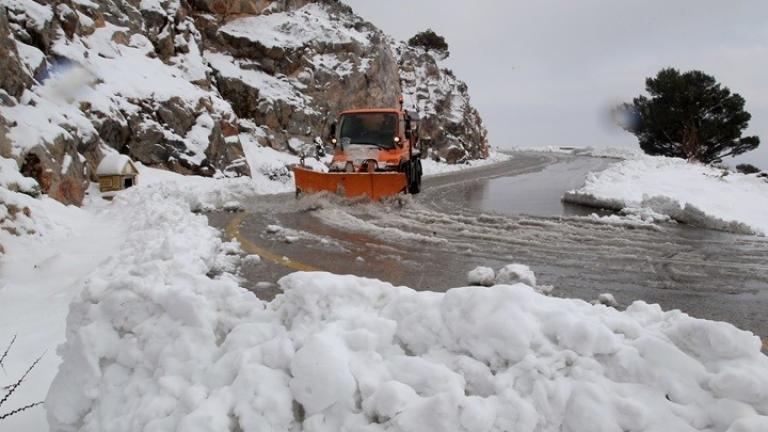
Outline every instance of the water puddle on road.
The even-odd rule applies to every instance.
[[[585,216],[599,212],[595,209],[562,203],[561,199],[564,192],[581,187],[588,173],[601,171],[617,161],[615,159],[595,158],[579,158],[565,159],[555,164],[550,165],[539,171],[515,176],[473,180],[432,191],[426,190],[427,200],[432,202],[443,201],[439,206],[445,208],[449,206],[461,208],[470,208],[484,212],[490,212],[513,216],[524,215],[549,217],[564,216]]]

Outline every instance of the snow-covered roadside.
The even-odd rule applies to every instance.
[[[565,202],[629,212],[648,211],[669,217],[680,222],[726,231],[764,235],[768,234],[768,182],[754,175],[745,175],[731,172],[726,175],[719,169],[674,158],[646,157],[620,162],[599,173],[589,173],[584,187],[566,193],[563,198]]]
[[[155,201],[167,201],[169,214],[189,214],[190,211],[240,207],[243,201],[264,194],[286,192],[293,189],[292,177],[279,174],[288,172],[287,165],[298,162],[299,158],[262,147],[254,147],[249,155],[255,178],[224,178],[216,179],[182,175],[137,164],[140,171],[139,186],[119,194],[112,204],[101,199],[97,187],[93,184],[83,207],[65,206],[45,196],[35,198],[13,190],[35,192],[37,185],[35,181],[20,175],[16,162],[0,157],[0,205],[0,220],[4,220],[3,226],[21,235],[14,235],[8,230],[0,230],[0,243],[4,250],[0,257],[0,352],[17,335],[14,345],[4,363],[7,376],[0,381],[0,386],[18,378],[37,357],[45,353],[29,377],[3,408],[15,408],[43,399],[61,361],[55,348],[65,340],[65,323],[70,303],[84,287],[83,279],[107,264],[130,260],[133,252],[125,248],[135,223],[159,224],[159,218],[149,219],[143,204]],[[48,431],[43,408],[38,407],[0,422],[0,430]],[[11,219],[5,213],[7,204],[17,210]],[[29,216],[22,210],[29,207]]]
[[[490,165],[506,161],[512,158],[513,156],[507,153],[503,153],[491,148],[488,158],[484,159],[472,160],[462,164],[449,164],[432,160],[432,159],[422,159],[423,176],[429,176],[438,175],[451,173],[468,169]]]
[[[57,346],[65,341],[64,326],[69,305],[81,287],[82,278],[89,274],[110,256],[120,255],[120,247],[128,232],[123,218],[116,214],[100,214],[94,210],[65,206],[47,197],[36,199],[0,187],[0,202],[30,209],[29,217],[18,215],[15,226],[20,237],[0,229],[0,243],[5,250],[0,259],[0,343],[3,350],[16,334],[16,340],[4,363],[5,374],[0,384],[5,385],[19,378],[38,356],[42,356],[41,361],[28,378],[3,407],[3,413],[43,399],[60,363],[55,351]],[[48,431],[43,408],[38,407],[3,421],[0,426],[1,431]]]
[[[540,147],[516,147],[508,151],[517,151],[555,153],[560,153],[603,158],[630,160],[647,157],[641,150],[633,148],[605,147],[582,147],[564,146],[560,147],[554,146],[544,146]]]

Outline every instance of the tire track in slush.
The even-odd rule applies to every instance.
[[[227,225],[225,230],[229,238],[233,238],[239,241],[243,250],[251,254],[255,254],[268,261],[295,271],[307,271],[305,272],[321,271],[319,268],[294,260],[284,255],[278,254],[257,245],[242,234],[240,227],[244,219],[250,214],[244,213],[240,213],[232,218]]]

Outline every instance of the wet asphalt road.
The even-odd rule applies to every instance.
[[[768,336],[768,239],[730,234],[675,224],[646,228],[606,225],[585,217],[596,211],[559,202],[563,191],[581,186],[587,172],[603,169],[613,161],[599,158],[543,153],[516,153],[513,160],[495,166],[425,179],[423,194],[385,203],[351,202],[333,197],[307,197],[297,200],[290,194],[259,198],[242,213],[209,213],[210,224],[239,237],[255,252],[267,257],[261,263],[243,266],[244,285],[267,300],[278,293],[274,283],[282,276],[296,270],[319,270],[376,278],[422,290],[441,291],[466,284],[466,272],[479,265],[497,268],[514,261],[530,265],[541,284],[554,286],[553,295],[593,300],[602,292],[610,292],[625,306],[636,300],[658,303],[665,309],[680,309],[696,317],[727,321],[764,337]],[[283,230],[268,229],[268,225],[279,225]]]

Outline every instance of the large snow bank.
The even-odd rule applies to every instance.
[[[173,403],[166,397],[157,397],[161,388],[182,390],[186,385],[175,377],[184,376],[194,361],[208,362],[211,358],[204,349],[217,345],[217,334],[227,334],[229,324],[216,319],[218,310],[227,310],[227,319],[235,319],[239,314],[256,323],[262,307],[252,295],[238,288],[231,278],[210,279],[209,273],[232,268],[220,253],[221,245],[217,231],[209,226],[205,217],[192,214],[184,197],[154,193],[150,187],[120,194],[115,199],[113,211],[123,211],[131,216],[120,220],[131,234],[121,246],[122,253],[111,256],[80,283],[81,297],[71,306],[67,324],[67,339],[70,343],[60,348],[59,353],[64,362],[51,388],[47,409],[52,430],[73,430],[82,416],[98,404],[105,414],[113,407],[124,413],[111,418],[92,417],[83,430],[143,430],[127,419],[140,412],[152,419],[160,419]],[[98,388],[103,379],[121,381],[128,386],[114,394],[102,394]],[[194,405],[201,400],[195,389],[185,389],[183,396]],[[123,409],[117,407],[135,397],[147,405],[145,409],[129,402]],[[147,375],[137,381],[130,379],[132,365],[134,371]],[[154,369],[141,369],[140,365],[158,361]],[[154,427],[164,430],[162,421],[155,421]],[[205,323],[217,325],[216,329],[207,328]],[[115,322],[113,327],[101,318]]]
[[[645,157],[640,159],[620,162],[601,172],[589,174],[584,187],[565,193],[564,201],[592,206],[619,210],[645,208],[670,217],[678,221],[716,229],[745,233],[768,234],[768,182],[753,175],[730,173],[724,176],[723,171],[709,166],[687,162],[681,159],[661,157]]]
[[[208,431],[470,431],[666,431],[759,432],[768,426],[768,358],[760,353],[761,340],[728,324],[694,319],[678,311],[664,312],[657,306],[636,302],[624,312],[583,301],[545,297],[524,284],[452,289],[446,293],[419,292],[374,280],[323,273],[294,273],[279,280],[284,293],[269,304],[257,299],[224,274],[214,280],[207,276],[217,264],[216,233],[201,218],[151,201],[145,219],[130,226],[135,238],[128,243],[128,259],[112,262],[86,280],[81,298],[72,305],[67,331],[67,343],[59,350],[65,360],[46,401],[53,430],[157,431],[161,430]]]
[[[207,211],[241,205],[246,201],[251,201],[261,195],[294,192],[295,188],[291,166],[300,162],[299,157],[259,145],[253,135],[241,134],[242,145],[251,170],[251,177],[222,178],[212,178],[196,176],[187,176],[165,170],[148,167],[140,163],[136,163],[139,173],[139,193],[158,194],[164,197],[179,197],[195,211]],[[306,158],[305,164],[317,170],[327,169],[322,160],[318,161],[313,158]],[[134,193],[130,190],[120,194]]]

